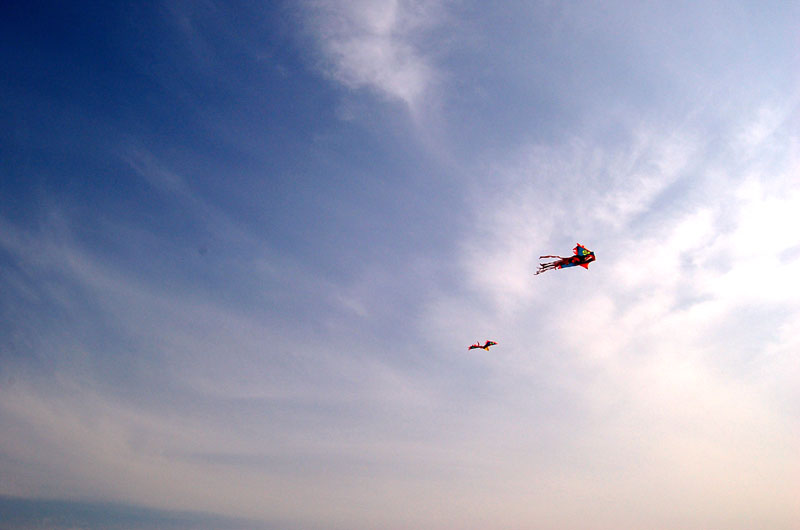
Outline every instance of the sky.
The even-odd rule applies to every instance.
[[[0,29],[0,338],[0,525],[5,529],[470,529],[795,530],[800,522],[800,137],[800,5],[783,1],[601,2],[392,0],[235,2],[174,0],[161,2],[32,2],[4,8]],[[589,269],[571,268],[534,276],[541,255],[569,255],[577,242],[597,253]],[[489,351],[466,349],[487,338],[499,343]]]

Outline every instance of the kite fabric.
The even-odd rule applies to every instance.
[[[578,266],[588,269],[588,264],[596,259],[594,252],[589,250],[581,244],[577,244],[573,250],[575,255],[568,257],[563,257],[551,255],[542,256],[538,259],[555,258],[554,261],[539,264],[539,268],[535,273],[536,275],[549,270]]]

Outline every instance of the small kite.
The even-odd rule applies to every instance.
[[[534,273],[537,275],[543,272],[550,270],[576,266],[580,266],[588,269],[588,264],[596,259],[595,253],[578,243],[574,249],[574,255],[569,257],[564,257],[549,255],[540,257],[539,259],[552,258],[556,258],[555,261],[548,262],[539,264],[539,269]]]
[[[479,348],[488,351],[491,346],[497,345],[497,343],[489,340],[486,340],[485,344],[481,345],[479,341],[472,345],[468,347],[468,350],[476,349]]]

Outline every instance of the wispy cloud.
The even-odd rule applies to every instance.
[[[35,302],[3,278],[6,312],[16,319],[12,326],[20,333],[35,332],[33,353],[48,368],[42,371],[29,361],[6,364],[14,383],[1,388],[2,461],[17,462],[14,481],[4,482],[3,494],[98,498],[172,509],[189,509],[201,505],[207,510],[268,520],[302,510],[309,526],[331,520],[330,513],[365,496],[366,490],[382,481],[385,493],[370,500],[374,513],[384,512],[412,486],[390,477],[398,467],[425,477],[465,458],[460,452],[447,456],[437,444],[428,447],[418,439],[429,436],[432,420],[446,401],[441,389],[430,388],[430,378],[382,358],[374,349],[388,347],[358,330],[364,310],[337,316],[335,329],[324,326],[328,303],[335,314],[348,301],[314,292],[320,311],[282,316],[283,308],[270,302],[267,288],[264,310],[244,310],[205,292],[144,277],[84,247],[70,234],[74,220],[59,218],[57,230],[31,231],[3,222],[2,250],[21,269],[28,271],[24,284],[35,294]],[[47,305],[59,318],[49,321],[22,322],[31,303]],[[358,509],[341,515],[339,521],[358,521]],[[46,491],[35,485],[41,472],[49,476]],[[302,287],[296,270],[289,282]]]
[[[443,3],[412,0],[393,0],[386,2],[372,2],[367,0],[345,3],[322,0],[306,2],[311,29],[318,40],[324,58],[323,69],[335,80],[350,88],[368,88],[390,100],[403,102],[413,111],[418,110],[431,89],[436,84],[440,74],[432,60],[430,33],[440,29],[444,14]]]
[[[688,125],[677,135],[654,124],[631,151],[598,150],[590,138],[564,145],[526,147],[512,162],[493,166],[491,186],[476,186],[472,203],[476,222],[461,249],[465,291],[436,301],[424,318],[457,336],[467,336],[470,329],[488,330],[501,345],[483,368],[488,378],[502,370],[525,375],[528,385],[506,382],[507,402],[531,402],[537,399],[567,399],[571,405],[565,415],[578,431],[565,452],[575,457],[587,443],[596,451],[581,462],[587,467],[565,479],[570,491],[603,496],[590,482],[599,474],[619,493],[653,485],[652,493],[672,499],[714,521],[754,497],[759,506],[782,504],[785,522],[788,496],[772,497],[772,479],[782,483],[781,492],[796,485],[790,471],[798,466],[787,447],[797,435],[798,417],[790,401],[796,392],[781,369],[798,376],[798,366],[788,353],[797,341],[785,334],[800,313],[792,277],[799,273],[797,259],[781,259],[798,246],[796,177],[797,141],[792,127],[780,127],[794,111],[772,115],[764,129],[764,111],[731,128],[729,156],[714,157],[719,141]],[[577,239],[598,251],[598,260],[588,270],[565,270],[533,278],[538,253],[568,252]],[[739,140],[763,144],[766,133],[770,139],[767,154],[740,147]],[[525,414],[527,421],[556,428],[557,420]],[[647,516],[664,522],[670,516],[655,504]],[[770,458],[757,458],[766,442]],[[714,509],[707,501],[713,497],[724,508]],[[535,466],[542,462],[532,458],[519,464]],[[726,475],[732,479],[730,488],[718,481]],[[599,527],[613,527],[610,520],[597,522]],[[736,130],[760,132],[740,135]]]
[[[172,516],[174,510],[198,510],[251,519],[267,528],[585,528],[588,515],[594,528],[795,528],[798,482],[800,300],[795,280],[800,272],[798,104],[789,91],[785,16],[767,21],[741,4],[716,16],[717,2],[687,5],[676,11],[579,2],[566,7],[505,5],[487,12],[479,2],[310,2],[246,9],[211,2],[143,11],[141,26],[109,7],[107,25],[81,27],[75,38],[41,42],[19,62],[50,54],[41,65],[65,64],[61,49],[98,77],[65,74],[64,85],[42,85],[47,76],[17,79],[30,136],[63,134],[46,118],[53,107],[79,108],[97,124],[69,143],[71,152],[42,149],[43,139],[16,138],[31,163],[2,184],[0,224],[0,494],[34,498],[95,499],[151,508],[149,514],[178,527],[202,527],[202,520]],[[568,254],[577,241],[598,252],[592,267],[533,275],[540,254]],[[47,33],[23,26],[16,38],[23,46]],[[87,30],[109,49],[86,54]],[[491,352],[466,350],[471,341],[497,340]],[[309,54],[327,79],[307,74]],[[96,92],[55,90],[72,82]],[[339,97],[344,108],[338,115],[327,107]],[[749,48],[732,50],[742,34]]]

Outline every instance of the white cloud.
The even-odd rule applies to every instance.
[[[705,138],[687,125],[678,134],[654,128],[625,153],[596,149],[588,139],[568,146],[537,146],[501,165],[488,165],[472,190],[474,226],[461,247],[465,291],[436,299],[423,318],[461,337],[472,329],[488,330],[501,345],[483,357],[482,377],[502,380],[503,393],[494,399],[532,407],[530,411],[498,411],[491,425],[502,431],[508,422],[533,426],[541,434],[554,429],[563,451],[538,448],[542,457],[526,455],[501,472],[507,484],[530,489],[532,475],[584,499],[583,504],[548,496],[548,501],[564,510],[595,504],[597,528],[652,527],[655,520],[669,527],[718,526],[756,509],[756,520],[773,520],[782,528],[797,512],[787,491],[797,489],[798,464],[790,449],[800,428],[796,399],[796,340],[790,331],[800,315],[796,250],[798,246],[797,142],[787,130],[770,126],[768,154],[734,147],[726,158],[709,155],[717,139]],[[567,269],[532,279],[538,253],[568,251],[577,236],[595,243],[599,258],[589,271]],[[523,454],[524,434],[508,429],[505,448],[508,461]],[[533,516],[513,494],[505,496],[506,508],[520,520]],[[638,499],[631,519],[621,524],[622,499]],[[548,413],[533,413],[542,399],[554,408]],[[560,421],[573,424],[575,435],[560,430]],[[580,526],[578,521],[561,519],[559,527]],[[554,241],[564,243],[564,248],[549,248]],[[786,123],[773,115],[769,123]],[[603,514],[610,502],[617,508]]]
[[[734,137],[736,149],[744,150],[749,156],[756,156],[758,149],[762,154],[764,150],[773,151],[769,143],[786,123],[792,116],[792,109],[790,103],[780,107],[763,103],[753,114],[753,116],[746,116],[746,120]]]
[[[369,88],[389,99],[403,102],[413,111],[417,110],[439,75],[426,50],[426,37],[439,26],[443,12],[440,3],[409,0],[339,2],[327,0],[318,0],[307,3],[312,28],[318,39],[326,63],[324,68],[331,77],[346,86],[354,89]]]
[[[653,202],[672,184],[678,180],[697,154],[699,148],[691,139],[643,129],[637,133],[634,145],[623,152],[604,151],[587,141],[577,139],[564,145],[549,146],[539,145],[521,149],[521,154],[506,157],[512,161],[499,164],[487,163],[477,179],[469,203],[481,206],[472,210],[475,217],[474,230],[464,244],[462,252],[464,267],[469,283],[485,295],[496,300],[501,311],[514,310],[514,305],[532,297],[532,276],[541,254],[569,254],[575,242],[591,246],[602,240],[615,245],[612,250],[593,249],[610,265],[641,259],[642,248],[648,248],[648,271],[673,265],[680,257],[679,253],[687,250],[688,241],[675,241],[665,244],[663,233],[652,234],[629,245],[623,236],[636,218],[651,211]],[[698,212],[698,219],[687,219],[686,223],[704,222],[702,230],[686,226],[674,237],[695,239],[691,244],[698,247],[709,235],[710,212]],[[632,270],[627,273],[636,278],[648,273]],[[626,276],[625,282],[635,281]]]

